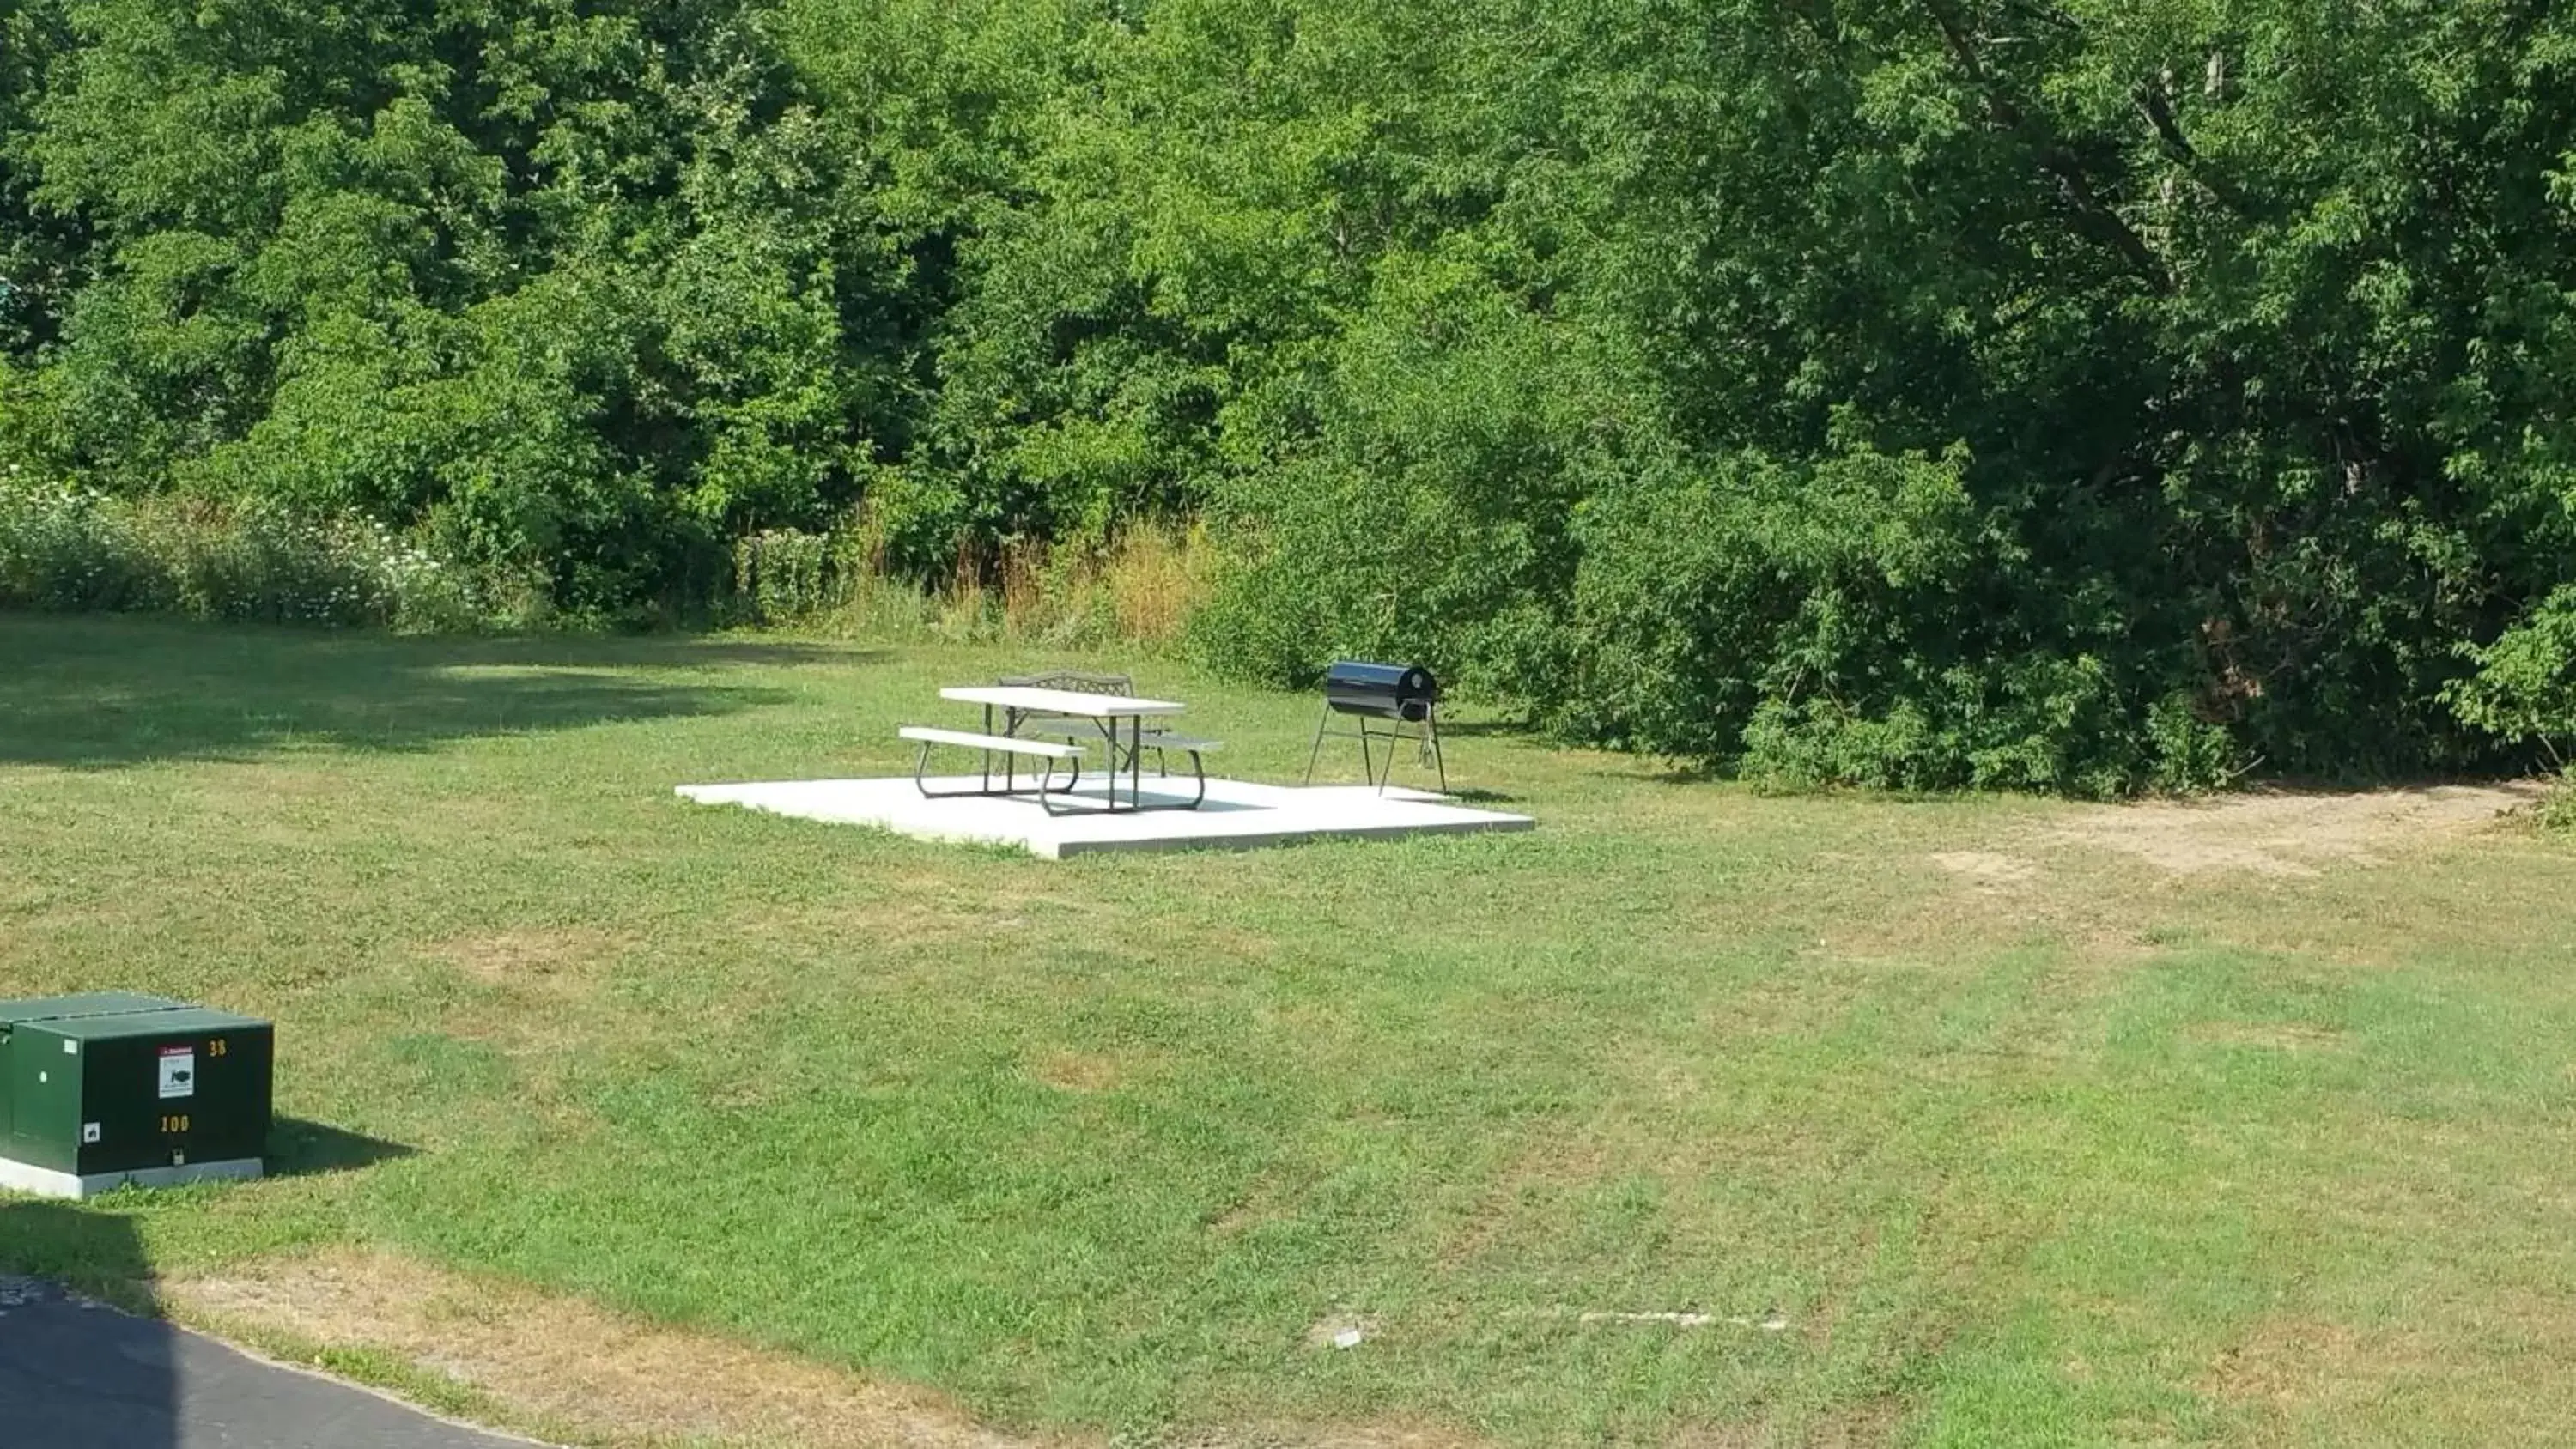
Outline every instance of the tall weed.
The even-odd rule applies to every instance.
[[[754,625],[793,625],[872,637],[1008,640],[1060,648],[1118,644],[1160,649],[1172,646],[1209,590],[1214,550],[1199,531],[1139,525],[1100,548],[1016,541],[989,553],[966,542],[957,547],[943,578],[925,587],[888,568],[882,534],[862,513],[827,534],[773,529],[736,543],[731,595],[724,613],[731,622]]]

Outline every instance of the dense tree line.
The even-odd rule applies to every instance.
[[[2500,763],[2576,731],[2576,20],[2541,0],[547,0],[0,0],[0,467],[115,491],[196,490],[372,515],[593,612],[680,605],[718,585],[728,539],[867,513],[898,567],[929,571],[1003,539],[1095,540],[1136,518],[1209,517],[1231,560],[1196,638],[1230,668],[1293,679],[1336,651],[1417,655],[1574,733],[1801,779],[2107,790],[2205,783],[2249,767],[2337,776]]]

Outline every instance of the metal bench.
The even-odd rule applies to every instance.
[[[1071,790],[1080,780],[1080,761],[1085,753],[1084,746],[1005,734],[993,734],[919,726],[902,726],[898,737],[921,744],[915,771],[915,787],[926,799],[1021,794],[1016,784],[1015,762],[1018,757],[1042,758],[1048,762],[1036,789],[1037,803],[1051,812],[1050,796]],[[977,790],[932,790],[927,783],[926,768],[933,747],[944,746],[982,751],[982,766]],[[1003,757],[1006,778],[1000,792],[991,788],[990,767],[996,754]],[[1063,786],[1053,784],[1057,762],[1071,762],[1072,768]]]

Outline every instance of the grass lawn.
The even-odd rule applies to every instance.
[[[218,1271],[349,1244],[510,1279],[944,1392],[1000,1428],[1233,1439],[1406,1429],[1504,1442],[2485,1444],[2576,1441],[2576,847],[2516,824],[2408,835],[2379,803],[2290,802],[2248,843],[2228,812],[2139,814],[2039,801],[1776,798],[1464,726],[1452,737],[1451,775],[1540,818],[1528,835],[1049,863],[676,802],[676,782],[909,771],[894,726],[945,718],[933,688],[1048,661],[1021,652],[736,639],[439,641],[0,615],[0,997],[121,986],[203,999],[280,1023],[280,1098],[312,1173],[105,1203],[157,1275]],[[1293,780],[1304,762],[1311,701],[1221,688],[1149,665],[1141,683],[1188,699],[1231,775]],[[114,1276],[73,1231],[0,1209],[0,1267]],[[1584,1314],[1714,1314],[1699,1327]],[[1346,1321],[1366,1331],[1356,1350],[1317,1345]]]

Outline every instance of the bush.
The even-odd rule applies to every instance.
[[[1578,664],[1554,711],[1565,732],[1713,765],[1782,784],[1917,789],[2005,787],[2111,794],[2146,788],[2191,789],[2219,783],[2235,765],[2227,735],[2169,692],[2149,655],[2065,628],[2054,638],[2031,637],[2052,612],[1965,485],[1967,455],[1890,454],[1849,442],[1834,456],[1808,463],[1740,453],[1699,467],[1676,464],[1593,497],[1582,511],[1571,647]]]
[[[381,526],[352,518],[305,518],[260,501],[237,506],[175,496],[126,501],[75,489],[10,480],[0,484],[0,607],[55,611],[114,610],[168,613],[203,619],[443,630],[514,621],[500,594]]]
[[[2477,672],[2455,683],[2445,695],[2454,712],[2464,721],[2503,740],[2545,746],[2576,738],[2576,585],[2556,589],[2517,624],[2486,647],[2463,650]]]
[[[2576,766],[2568,766],[2553,781],[2538,806],[2537,817],[2543,829],[2556,834],[2576,835]]]

